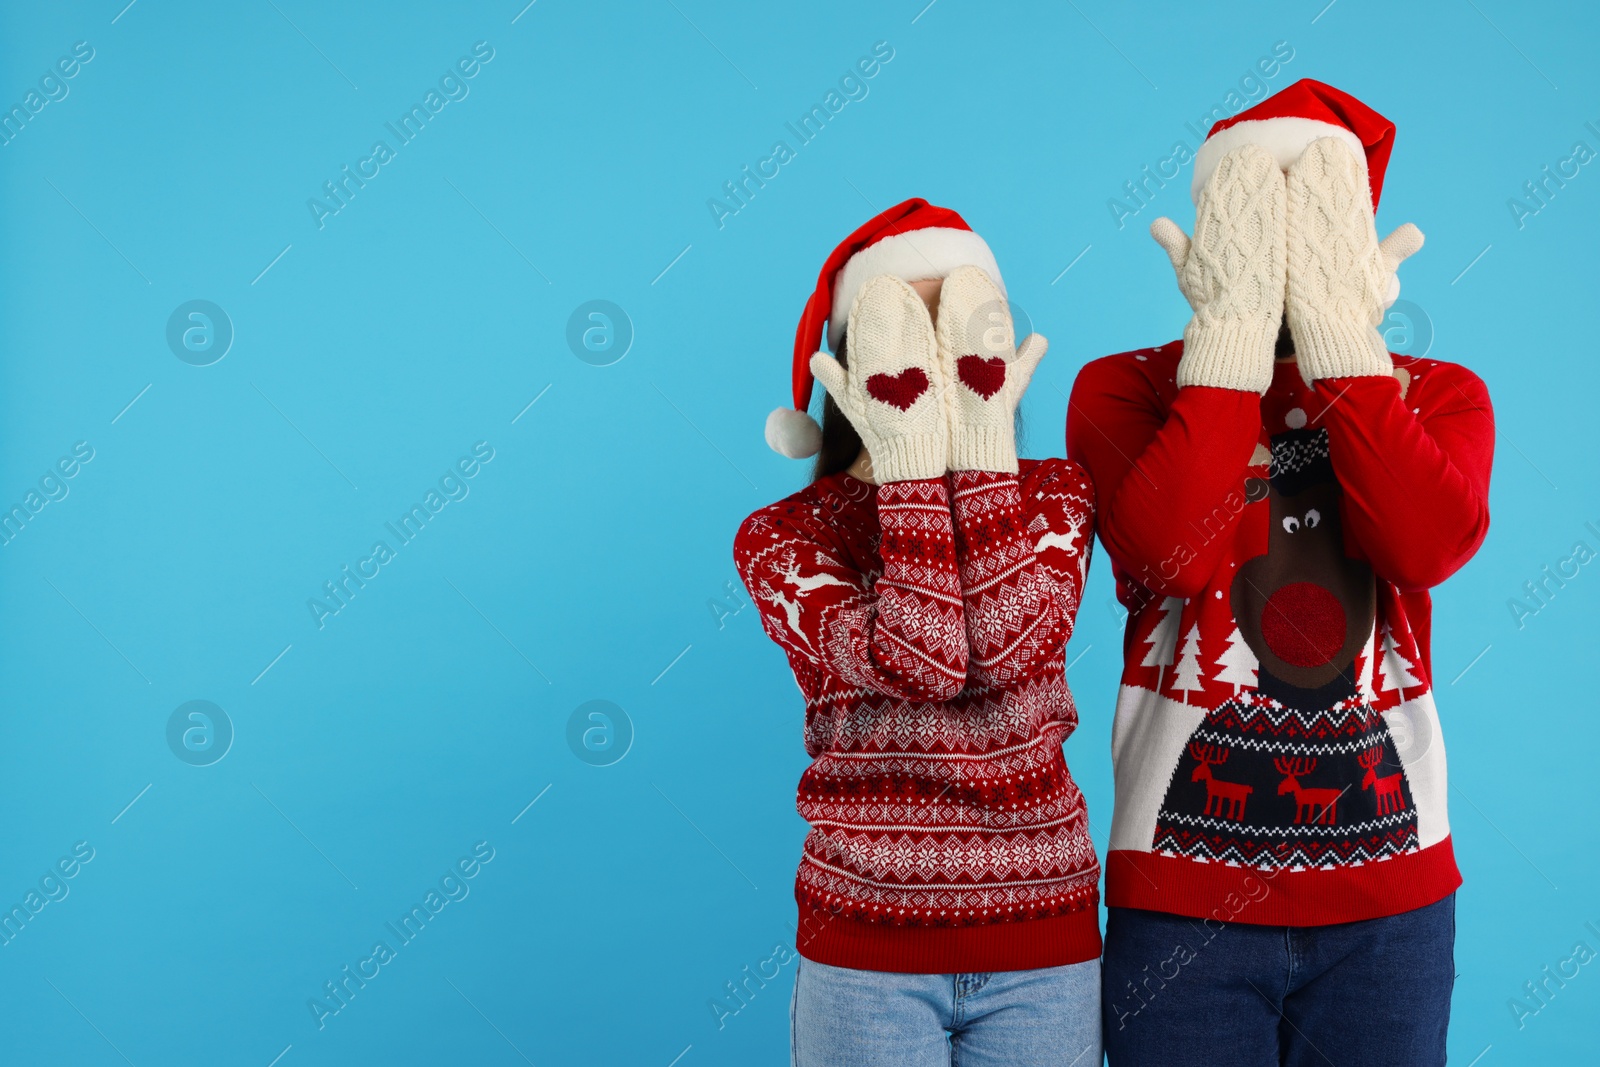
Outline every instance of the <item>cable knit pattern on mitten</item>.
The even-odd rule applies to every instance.
[[[1367,178],[1353,152],[1339,140],[1327,138],[1314,141],[1291,167],[1287,181],[1288,320],[1302,376],[1308,384],[1318,379],[1357,375],[1386,376],[1393,373],[1392,361],[1378,331],[1392,272],[1377,239]]]
[[[857,431],[869,454],[874,478],[878,483],[937,478],[946,473],[949,436],[943,397],[945,385],[931,320],[926,306],[913,288],[897,277],[882,275],[870,279],[857,295],[848,321],[849,370],[828,354],[818,352],[811,360],[813,375],[824,386]]]
[[[1273,155],[1262,147],[1248,145],[1225,155],[1202,189],[1197,205],[1194,239],[1188,239],[1170,219],[1157,219],[1151,234],[1169,252],[1182,291],[1195,312],[1184,333],[1185,349],[1177,370],[1177,384],[1211,386],[1264,393],[1272,382],[1273,348],[1281,324],[1286,274],[1284,177]]]
[[[1014,346],[1014,325],[1006,300],[988,274],[978,267],[964,266],[951,273],[942,284],[937,329],[938,350],[946,386],[946,406],[950,422],[950,469],[956,471],[1018,472],[1014,427],[1014,411],[1048,345],[1044,338],[1036,333],[1025,340],[1020,350]]]

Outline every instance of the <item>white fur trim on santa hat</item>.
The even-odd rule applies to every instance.
[[[1005,288],[995,257],[983,239],[970,230],[941,227],[929,227],[883,238],[852,256],[838,273],[828,325],[829,348],[836,351],[844,332],[855,297],[868,280],[879,275],[892,275],[908,282],[944,278],[961,266],[972,265],[983,269],[1004,295]]]
[[[1282,169],[1287,171],[1313,141],[1329,137],[1340,139],[1351,148],[1360,164],[1364,179],[1366,175],[1365,146],[1352,131],[1340,125],[1302,117],[1283,116],[1274,118],[1242,121],[1211,135],[1195,153],[1195,166],[1191,189],[1191,198],[1197,201],[1200,192],[1224,155],[1246,145],[1260,146],[1273,153]]]
[[[782,407],[772,411],[767,418],[765,428],[765,439],[771,449],[791,459],[804,459],[816,454],[821,448],[821,427],[805,412],[788,407]]]

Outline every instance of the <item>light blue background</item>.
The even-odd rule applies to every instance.
[[[96,455],[0,554],[0,904],[17,903],[57,859],[85,839],[96,856],[0,953],[0,1062],[80,1064],[619,1063],[686,1066],[785,1063],[790,966],[719,1030],[708,1002],[790,939],[802,703],[750,607],[717,622],[739,519],[802,485],[806,469],[765,449],[762,419],[786,398],[793,327],[825,252],[872,212],[913,194],[959,209],[995,248],[1014,300],[1054,342],[1026,403],[1031,455],[1060,454],[1066,389],[1088,358],[1177,337],[1186,309],[1145,227],[1160,212],[1191,223],[1186,171],[1119,230],[1106,202],[1157,159],[1282,40],[1294,50],[1270,88],[1312,75],[1361,95],[1399,124],[1379,229],[1415,220],[1429,243],[1403,270],[1405,295],[1432,320],[1432,354],[1469,365],[1489,382],[1500,427],[1488,543],[1436,596],[1434,670],[1451,759],[1455,843],[1463,871],[1451,1054],[1461,1064],[1592,1062],[1600,1035],[1600,964],[1590,963],[1520,1028],[1507,1002],[1582,941],[1598,950],[1595,651],[1600,565],[1589,564],[1519,630],[1507,602],[1582,539],[1599,549],[1593,328],[1600,166],[1589,164],[1519,230],[1506,201],[1581,140],[1600,150],[1599,22],[1591,5],[1518,6],[1504,1],[990,5],[961,0],[773,5],[681,1],[343,5],[67,0],[0,14],[0,100],[9,108],[78,40],[95,56],[0,154],[5,223],[0,251],[0,497],[9,508],[78,440]],[[1108,741],[1121,631],[1099,553],[1068,657],[1084,725],[1066,747],[1103,847],[1111,808]],[[469,487],[320,631],[306,604],[480,440],[496,450]],[[306,1004],[480,840],[496,858],[321,1031]],[[323,229],[305,205],[480,40],[495,58]],[[895,58],[720,230],[705,202],[768,149],[880,39]],[[179,361],[164,340],[168,315],[191,298],[219,303],[237,330],[227,357],[205,368]],[[167,718],[192,698],[217,702],[237,730],[225,759],[197,769],[167,748]],[[624,307],[637,335],[625,359],[599,368],[568,350],[567,317],[591,298]],[[595,768],[568,748],[567,718],[591,698],[619,704],[636,734],[625,759]]]

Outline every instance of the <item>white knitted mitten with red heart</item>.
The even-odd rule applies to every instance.
[[[871,278],[856,296],[848,321],[848,370],[827,353],[819,352],[810,359],[813,377],[824,386],[860,436],[870,458],[874,480],[879,483],[941,477],[946,471],[950,439],[943,401],[944,380],[931,319],[922,298],[905,281],[887,274]]]
[[[1392,361],[1377,327],[1381,324],[1392,279],[1399,262],[1422,247],[1423,235],[1412,223],[1404,224],[1381,243],[1377,239],[1367,175],[1352,150],[1335,138],[1315,140],[1289,169],[1287,181],[1287,315],[1301,375],[1308,384],[1317,379],[1355,375],[1387,376],[1393,373]]]
[[[1044,337],[1034,334],[1025,339],[1019,351],[1015,346],[1013,321],[1005,298],[985,271],[973,266],[961,266],[944,280],[941,291],[937,328],[939,356],[947,385],[946,404],[950,421],[950,470],[1018,472],[1014,427],[1014,412],[1048,346]]]
[[[1177,385],[1200,385],[1265,393],[1272,381],[1275,343],[1282,322],[1285,286],[1285,178],[1273,154],[1260,146],[1246,145],[1224,156],[1203,187],[1196,204],[1195,234],[1192,242],[1170,218],[1158,218],[1151,226],[1152,237],[1165,249],[1177,275],[1179,287],[1195,312],[1184,332],[1184,349],[1176,374]]]

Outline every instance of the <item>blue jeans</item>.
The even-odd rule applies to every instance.
[[[1244,1067],[1424,1067],[1443,1065],[1454,972],[1455,901],[1453,895],[1423,908],[1374,920],[1315,927],[1280,927],[1207,921],[1136,909],[1110,908],[1104,954],[1104,1037],[1111,1067],[1229,1065]]]
[[[1093,1067],[1100,1065],[1100,961],[1031,970],[965,974],[910,974],[847,969],[800,959],[791,1009],[792,1063],[794,1067]]]

